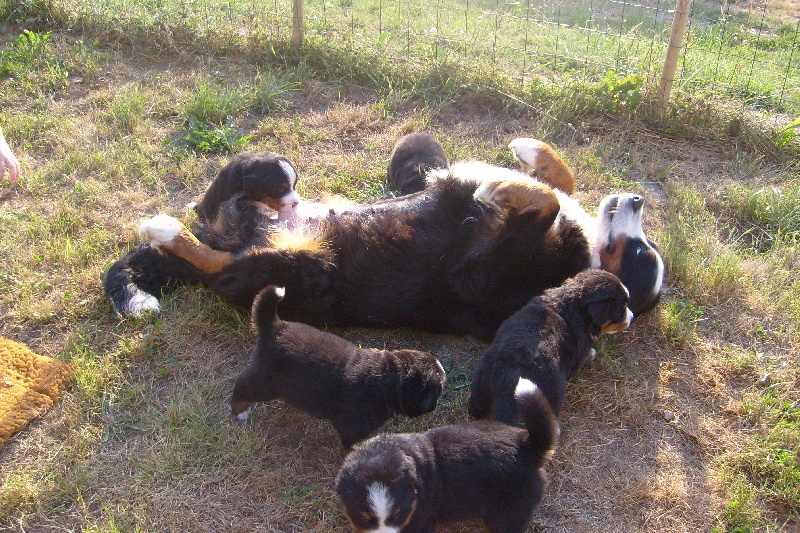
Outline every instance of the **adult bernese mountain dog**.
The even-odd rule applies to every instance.
[[[531,519],[534,508],[541,500],[546,483],[543,467],[556,443],[558,431],[557,421],[541,391],[527,379],[520,379],[516,387],[515,395],[526,429],[491,420],[483,420],[439,427],[423,433],[383,434],[361,443],[346,458],[337,476],[336,487],[347,516],[356,532],[433,533],[438,523],[482,520],[492,533],[523,533]]]
[[[659,298],[664,271],[662,259],[641,230],[643,198],[632,194],[613,195],[603,200],[597,218],[589,216],[574,199],[517,171],[478,162],[461,162],[429,173],[426,188],[420,192],[367,205],[354,205],[339,213],[323,216],[301,235],[284,230],[265,232],[262,238],[239,250],[214,249],[175,219],[162,214],[140,224],[140,234],[149,244],[136,248],[111,267],[105,279],[105,290],[118,314],[135,314],[158,307],[157,296],[179,283],[200,282],[233,304],[249,308],[256,294],[269,283],[286,287],[287,295],[281,307],[284,319],[322,326],[412,327],[434,332],[463,333],[490,340],[502,322],[541,292],[588,268],[603,268],[618,275],[631,292],[631,308],[636,316],[652,308]]]

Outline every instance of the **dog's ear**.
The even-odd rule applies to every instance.
[[[434,410],[444,387],[445,380],[443,371],[438,364],[434,367],[430,365],[426,359],[432,355],[407,350],[403,352],[403,357],[413,359],[401,374],[398,395],[398,400],[400,412],[405,415],[411,417],[421,416]]]
[[[584,301],[583,308],[584,315],[588,317],[591,334],[596,336],[602,333],[608,333],[625,329],[630,323],[632,317],[628,307],[627,292],[607,290],[600,290],[593,293]]]
[[[602,326],[610,320],[612,308],[616,302],[614,298],[603,297],[605,298],[593,299],[587,301],[584,305],[584,312],[589,317],[593,332],[596,326],[598,333]]]

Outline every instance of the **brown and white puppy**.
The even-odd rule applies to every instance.
[[[294,166],[285,156],[268,152],[245,153],[235,155],[225,167],[221,169],[196,207],[199,219],[207,224],[213,224],[219,214],[222,204],[238,197],[242,201],[253,203],[260,213],[283,220],[292,218],[296,207],[302,199],[296,191],[298,176]]]
[[[516,400],[525,423],[525,429],[490,420],[482,420],[435,428],[424,433],[382,434],[360,444],[346,458],[337,477],[336,488],[347,516],[356,532],[434,533],[437,523],[482,520],[492,533],[523,533],[530,522],[534,508],[541,500],[546,483],[543,467],[556,443],[558,430],[557,421],[541,391],[528,380],[520,379],[516,389]]]
[[[231,402],[232,414],[246,420],[251,403],[281,399],[310,415],[330,421],[338,433],[345,449],[373,434],[395,413],[416,417],[434,410],[445,383],[445,373],[440,363],[432,354],[415,350],[392,350],[362,349],[342,338],[301,323],[281,321],[275,310],[285,294],[282,288],[269,286],[260,292],[253,304],[252,319],[258,330],[258,339],[251,364],[236,379]]]
[[[547,290],[505,321],[498,330],[494,340],[479,361],[474,371],[471,392],[468,405],[470,415],[476,418],[489,418],[515,425],[518,421],[514,390],[520,378],[528,379],[541,389],[555,414],[559,414],[563,405],[566,383],[594,354],[593,343],[600,334],[619,331],[628,327],[634,314],[627,307],[629,300],[628,292],[616,276],[601,270],[593,269],[584,271],[567,280],[559,287]]]
[[[573,194],[575,187],[574,173],[558,155],[551,146],[544,142],[531,138],[516,138],[508,145],[520,165],[523,172],[536,179],[562,191],[568,195]]]
[[[398,191],[400,195],[405,195],[420,191],[425,188],[427,174],[430,170],[439,168],[444,169],[449,168],[449,162],[443,148],[431,134],[420,132],[415,132],[401,137],[395,145],[387,172],[387,179],[390,186]]]

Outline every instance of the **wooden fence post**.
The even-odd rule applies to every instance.
[[[295,51],[299,52],[302,44],[303,37],[304,15],[304,0],[293,0],[293,20],[292,41],[292,45]]]
[[[681,51],[683,47],[683,40],[691,6],[691,0],[678,0],[674,16],[669,44],[665,60],[657,96],[657,110],[660,117],[663,118],[666,112],[677,66]]]

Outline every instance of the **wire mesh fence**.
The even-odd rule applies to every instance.
[[[479,73],[489,82],[500,77],[522,84],[598,81],[612,73],[617,77],[634,76],[643,87],[656,87],[662,72],[677,0],[568,0],[556,1],[518,0],[304,0],[302,36],[305,42],[360,46],[399,63],[433,61],[446,66]],[[677,90],[726,95],[751,108],[796,117],[800,114],[800,0],[772,0],[749,2],[693,1],[675,80]],[[244,36],[259,35],[278,40],[292,40],[293,2],[289,0],[61,0],[74,17],[99,10],[119,28],[136,27],[130,21],[146,21],[153,26],[173,29],[183,27],[198,35],[231,30]]]
[[[605,0],[546,2],[531,0],[437,0],[433,2],[374,0],[310,0],[306,4],[306,36],[326,38],[356,36],[361,40],[371,39],[376,49],[405,60],[423,59],[456,64],[467,70],[479,68],[498,76],[508,76],[524,84],[545,80],[556,83],[597,80],[611,72],[618,77],[633,75],[642,77],[644,85],[655,86],[662,72],[676,6],[675,0],[638,1]],[[693,2],[675,84],[681,90],[721,92],[754,107],[792,115],[800,114],[800,2],[785,2],[774,8],[770,2],[752,3],[744,7],[726,2]]]

